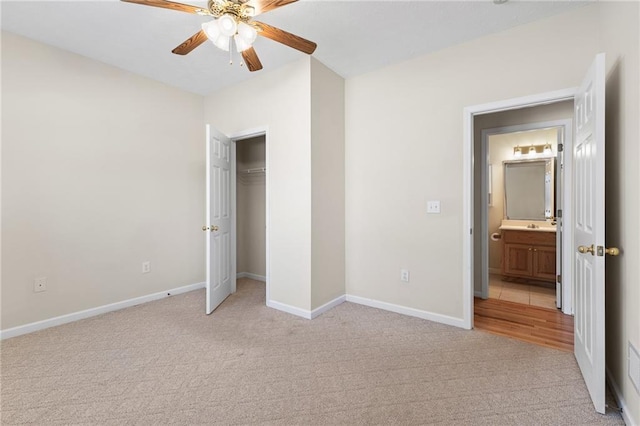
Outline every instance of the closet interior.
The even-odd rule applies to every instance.
[[[237,244],[237,278],[248,278],[265,281],[266,273],[266,186],[265,135],[236,141],[236,163],[237,181],[236,190]]]

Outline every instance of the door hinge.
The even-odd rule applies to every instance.
[[[562,283],[562,277],[561,275],[557,275],[556,282],[558,283]]]
[[[562,218],[562,209],[558,209],[557,212],[556,217],[558,218]]]
[[[470,228],[470,235],[473,235],[473,230],[474,229]]]
[[[563,152],[564,148],[564,144],[558,144],[558,149],[557,147],[558,152]]]

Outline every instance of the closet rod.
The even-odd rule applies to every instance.
[[[256,168],[241,170],[238,171],[238,173],[243,173],[247,174],[256,173],[262,173],[266,172],[266,168],[262,167],[264,168]]]

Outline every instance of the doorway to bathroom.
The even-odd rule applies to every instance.
[[[565,305],[564,313],[571,313],[570,299],[571,289],[565,287],[570,280],[563,280],[562,261],[562,218],[564,207],[564,172],[571,167],[564,159],[563,152],[566,139],[571,140],[571,120],[559,120],[481,130],[482,158],[486,158],[481,193],[487,196],[482,202],[481,226],[482,236],[482,277],[480,294],[475,295],[484,299],[493,298],[540,307],[561,309]]]
[[[544,324],[521,338],[537,343],[569,351],[573,351],[573,332],[571,270],[563,270],[563,241],[572,230],[563,228],[563,216],[570,214],[571,203],[565,203],[564,199],[570,199],[570,188],[565,185],[565,174],[571,177],[571,156],[564,156],[565,149],[571,149],[572,134],[573,100],[478,116],[474,118],[474,157],[479,159],[474,169],[476,200],[474,228],[480,231],[473,237],[478,255],[474,260],[475,327],[508,334],[523,332],[515,327],[510,331],[499,330],[504,318],[510,318],[514,324],[519,322]]]

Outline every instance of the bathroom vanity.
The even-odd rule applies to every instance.
[[[556,283],[556,231],[550,228],[525,229],[513,226],[521,229],[501,229],[503,245],[502,274],[507,277],[515,277]]]
[[[513,277],[556,283],[557,265],[556,248],[558,244],[556,222],[553,216],[555,200],[554,158],[532,159],[504,162],[504,178],[505,182],[504,215],[500,228],[502,244],[502,276]]]

